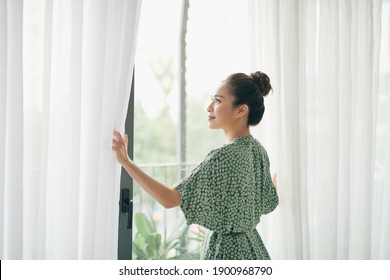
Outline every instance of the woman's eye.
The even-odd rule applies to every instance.
[[[214,101],[216,101],[214,102],[218,104],[222,102],[217,98],[213,98],[215,97],[211,96],[211,100]]]

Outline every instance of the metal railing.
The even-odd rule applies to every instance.
[[[165,209],[148,194],[134,181],[133,196],[133,208],[134,213],[141,212],[145,214],[151,218],[156,226],[159,233],[161,233],[163,240],[166,240],[175,233],[180,225],[185,224],[185,218],[179,206],[171,209]],[[165,163],[143,164],[139,164],[138,166],[149,175],[160,182],[168,186],[172,187],[176,182],[180,180],[181,174],[189,174],[200,162],[187,162],[185,163]],[[192,226],[189,232],[188,237],[183,245],[184,249],[190,251],[197,250],[200,246],[199,242],[190,242],[189,239],[195,235],[199,236],[200,227]],[[133,237],[137,234],[135,226],[134,231]],[[176,252],[172,252],[173,256]]]

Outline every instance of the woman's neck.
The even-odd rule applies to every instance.
[[[249,127],[245,127],[245,128],[234,130],[224,130],[225,136],[227,140],[228,143],[230,143],[235,139],[238,137],[243,136],[247,136],[251,135],[250,132]]]

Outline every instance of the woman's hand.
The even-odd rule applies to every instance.
[[[159,202],[163,206],[166,208],[170,208],[175,207],[181,205],[181,200],[180,193],[176,190],[168,187],[151,177],[138,167],[134,162],[130,160],[127,153],[127,149],[128,139],[127,135],[122,136],[119,132],[115,131],[113,133],[112,149],[115,153],[117,160],[134,180],[147,192]]]
[[[275,172],[272,178],[272,181],[275,188],[276,190],[277,188],[277,176]]]
[[[125,133],[124,138],[119,132],[115,131],[114,130],[113,135],[114,137],[112,143],[112,150],[115,152],[116,158],[119,164],[123,165],[127,162],[129,161],[128,155],[127,153],[128,137]]]

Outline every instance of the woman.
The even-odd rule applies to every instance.
[[[271,259],[255,226],[260,222],[260,216],[274,210],[278,204],[278,196],[269,172],[269,161],[266,151],[257,139],[251,136],[249,126],[257,125],[261,120],[265,110],[264,99],[271,89],[270,81],[267,75],[258,71],[249,75],[238,73],[230,75],[220,86],[207,109],[210,129],[223,129],[228,143],[210,152],[201,164],[194,169],[189,176],[179,182],[172,188],[167,187],[146,174],[129,159],[126,150],[128,139],[115,131],[112,145],[118,161],[139,185],[166,208],[180,206],[188,224],[198,224],[210,230],[203,244],[202,259]]]

